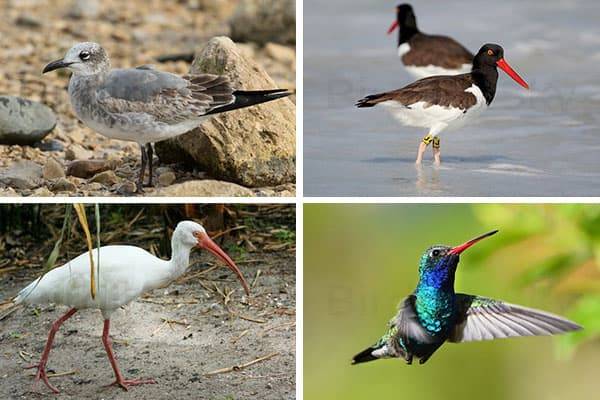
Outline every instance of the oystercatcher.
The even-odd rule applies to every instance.
[[[410,4],[401,4],[396,7],[397,18],[388,30],[388,35],[399,27],[398,44],[398,54],[407,71],[418,79],[436,75],[455,75],[470,72],[474,54],[450,37],[435,35],[430,35],[420,32],[417,26],[416,17]]]
[[[445,129],[459,127],[483,110],[485,106],[489,106],[494,99],[498,77],[497,67],[499,67],[524,88],[529,89],[528,85],[510,66],[504,59],[504,51],[502,47],[496,44],[484,44],[474,58],[471,73],[451,76],[435,76],[419,80],[401,89],[368,96],[355,103],[358,108],[373,107],[380,104],[388,107],[395,118],[405,125],[410,126],[428,128],[429,132],[423,139],[419,146],[416,164],[420,164],[424,153],[428,145],[433,142],[433,153],[436,166],[440,164],[440,139],[438,135]]]

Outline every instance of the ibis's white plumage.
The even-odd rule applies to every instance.
[[[97,294],[92,299],[90,287],[91,277],[89,252],[84,253],[61,266],[54,269],[34,281],[21,291],[14,300],[17,303],[36,304],[52,302],[80,309],[87,308],[97,308],[101,310],[105,319],[109,319],[112,312],[131,301],[148,290],[165,286],[185,272],[188,266],[190,251],[198,243],[193,233],[198,231],[205,232],[202,226],[190,221],[183,221],[177,227],[172,238],[172,260],[163,260],[138,247],[125,245],[105,246],[99,249],[99,263],[97,248],[92,251],[96,272]]]

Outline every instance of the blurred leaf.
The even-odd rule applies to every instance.
[[[585,341],[595,338],[600,334],[600,318],[597,317],[600,315],[600,294],[596,294],[582,297],[574,306],[569,313],[570,318],[583,326],[583,330],[568,335],[564,335],[559,338],[559,355],[563,357],[567,357],[571,356],[577,346]]]

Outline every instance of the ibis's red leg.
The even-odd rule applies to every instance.
[[[128,389],[128,385],[156,384],[156,381],[152,379],[124,379],[124,378],[119,369],[112,349],[112,344],[109,336],[110,320],[106,319],[104,322],[104,328],[102,338],[103,343],[108,356],[110,362],[115,374],[116,378],[112,385],[118,385],[122,388],[127,391]]]
[[[48,378],[46,371],[46,366],[54,338],[56,333],[62,324],[74,314],[78,310],[75,308],[71,308],[68,312],[53,323],[50,331],[48,337],[47,342],[45,347],[39,364],[30,366],[25,368],[37,368],[37,373],[35,378],[35,382],[41,379],[43,380],[47,387],[55,393],[59,393],[58,389],[50,384]]]

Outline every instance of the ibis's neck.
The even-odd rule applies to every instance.
[[[171,243],[172,247],[172,255],[170,261],[170,268],[175,278],[183,274],[187,269],[189,265],[189,260],[191,248],[180,241],[174,236]]]
[[[152,289],[164,287],[168,285],[174,280],[185,273],[189,265],[189,260],[191,248],[175,238],[172,239],[172,255],[169,261],[162,261],[156,264],[155,269],[151,275],[150,272],[146,278],[146,289]]]

